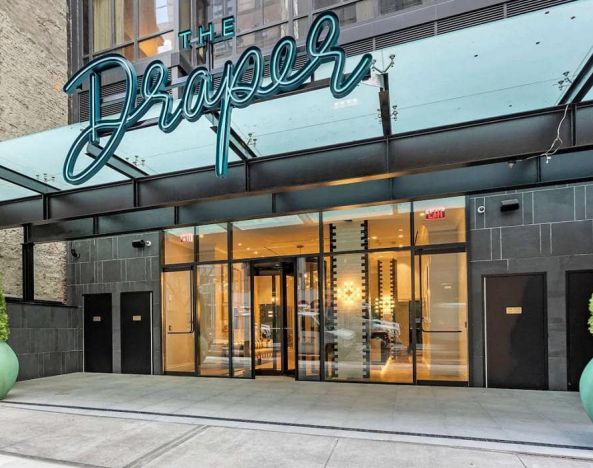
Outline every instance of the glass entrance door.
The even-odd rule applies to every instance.
[[[423,253],[419,252],[416,258],[416,311],[415,330],[416,352],[416,376],[418,383],[451,382],[468,382],[467,299],[466,252]]]
[[[254,342],[254,357],[256,374],[295,374],[295,329],[294,324],[295,302],[294,262],[257,262],[252,265],[253,279]]]

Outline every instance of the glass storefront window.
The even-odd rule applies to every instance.
[[[165,339],[165,361],[164,368],[165,372],[195,372],[195,328],[192,307],[192,291],[191,270],[184,271],[164,272],[162,276],[163,310],[163,323]]]
[[[402,10],[416,6],[420,6],[424,3],[426,3],[426,0],[379,0],[379,11],[381,15],[386,14]]]
[[[315,253],[319,252],[319,216],[315,213],[249,220],[233,223],[233,258],[238,259],[299,255],[304,254]]]
[[[228,257],[227,240],[227,231],[226,224],[217,225],[210,225],[198,226],[196,230],[198,249],[198,262],[204,262],[222,260],[226,260]]]
[[[139,35],[140,37],[170,30],[174,28],[174,24],[176,1],[172,0],[138,0],[139,24]]]
[[[256,46],[265,51],[272,48],[278,40],[287,34],[287,24],[283,24],[275,26],[237,37],[236,41],[237,47],[237,54],[241,53],[250,46]]]
[[[199,329],[199,373],[203,376],[229,376],[229,343],[228,338],[229,332],[228,297],[228,268],[226,264],[215,264],[213,265],[201,265],[196,268],[197,284],[197,309]]]
[[[94,51],[99,51],[111,48],[112,44],[112,38],[111,34],[112,30],[113,14],[113,4],[112,0],[93,0],[93,45]]]
[[[320,312],[319,278],[318,257],[302,257],[297,259],[297,276],[296,280],[297,298],[298,374],[300,380],[320,380],[320,351],[321,347],[320,336],[321,321]]]
[[[410,203],[402,203],[401,204],[383,205],[352,209],[329,211],[323,213],[325,252],[332,252],[381,248],[402,248],[410,245]]]
[[[115,20],[114,24],[115,36],[115,44],[119,44],[130,41],[134,39],[134,28],[133,13],[134,7],[133,0],[115,0],[114,8],[115,10]]]
[[[251,317],[251,286],[250,267],[249,263],[238,263],[233,265],[232,288],[232,310],[233,332],[233,369],[235,377],[251,377],[252,373],[252,354],[251,345],[252,341],[251,336],[252,332]]]
[[[168,33],[162,35],[151,38],[146,40],[140,41],[138,45],[139,49],[139,58],[145,58],[149,57],[169,51],[173,50],[175,38],[173,33]]]
[[[411,339],[409,312],[411,301],[411,257],[409,252],[383,252],[370,254],[343,254],[325,258],[326,296],[325,331],[326,379],[344,380],[413,383],[413,350]]]
[[[417,381],[468,381],[467,290],[467,274],[466,253],[440,253],[442,254],[420,255],[416,256],[416,309],[417,325],[416,329]]]
[[[163,241],[164,247],[164,263],[169,264],[190,263],[194,261],[194,227],[182,228],[168,230],[164,231]]]
[[[465,197],[455,197],[444,199],[414,202],[414,215],[415,245],[439,244],[465,242],[466,238],[466,226]]]

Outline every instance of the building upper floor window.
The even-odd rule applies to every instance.
[[[82,16],[83,32],[83,54],[86,61],[96,56],[109,52],[117,52],[132,60],[138,60],[174,50],[176,42],[175,29],[176,31],[177,0],[84,0]]]

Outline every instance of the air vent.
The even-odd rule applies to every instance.
[[[505,18],[504,4],[501,4],[490,7],[439,20],[437,22],[437,34],[442,34],[467,28],[503,19]]]
[[[555,6],[574,1],[575,0],[516,0],[507,3],[507,16],[509,17],[531,12]]]
[[[354,42],[342,46],[348,57],[352,57],[366,53],[369,53],[373,51],[373,42],[372,38]]]
[[[393,32],[376,37],[375,42],[375,49],[381,49],[405,43],[427,38],[435,35],[434,23],[432,22]]]

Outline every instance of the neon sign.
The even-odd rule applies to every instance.
[[[181,101],[174,107],[173,97],[166,91],[168,76],[167,67],[159,60],[152,61],[146,69],[140,90],[142,102],[137,105],[138,79],[134,66],[122,56],[117,54],[108,54],[91,61],[74,75],[64,86],[63,91],[70,95],[85,82],[89,81],[89,123],[76,138],[67,154],[63,170],[64,179],[71,184],[78,185],[88,181],[101,170],[115,153],[127,130],[139,121],[152,106],[161,105],[158,123],[160,130],[166,133],[172,132],[184,119],[190,122],[198,121],[205,113],[216,111],[220,114],[217,134],[215,168],[216,175],[222,177],[227,174],[231,116],[233,108],[244,108],[256,100],[263,100],[284,92],[292,91],[303,85],[322,64],[334,62],[329,87],[334,98],[340,99],[350,94],[369,72],[372,64],[372,55],[365,54],[350,74],[344,75],[347,54],[337,45],[340,33],[338,17],[332,12],[326,12],[317,17],[310,29],[305,45],[308,60],[300,70],[294,70],[297,53],[297,46],[294,37],[285,37],[279,40],[274,47],[269,60],[270,78],[268,84],[263,83],[264,58],[260,49],[253,46],[245,50],[235,65],[230,61],[225,62],[219,86],[215,87],[212,74],[204,66],[195,69],[188,75]],[[118,67],[123,74],[126,91],[121,113],[116,117],[102,119],[100,110],[101,94],[101,73]],[[95,155],[95,159],[79,172],[75,172],[76,161],[89,143],[98,147],[101,136],[108,136],[106,143]],[[253,72],[249,78],[247,72]]]
[[[212,22],[208,23],[208,27],[199,26],[195,36],[192,40],[192,30],[190,29],[179,32],[178,35],[181,41],[182,48],[186,49],[190,47],[191,44],[195,44],[198,47],[203,47],[208,43],[216,43],[231,39],[235,34],[235,18],[232,16],[222,18],[220,35],[216,33]]]
[[[427,208],[425,211],[425,219],[429,220],[444,219],[446,214],[446,210],[445,207],[435,207],[433,208]]]

